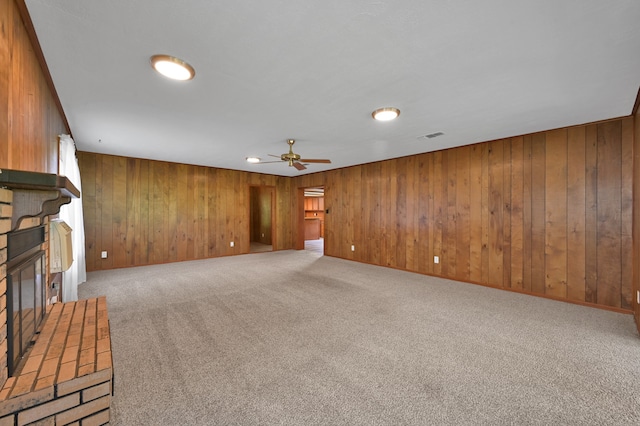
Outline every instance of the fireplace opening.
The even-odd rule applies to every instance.
[[[9,377],[17,372],[21,360],[31,346],[46,313],[46,252],[40,248],[45,240],[44,225],[24,230],[10,232],[7,237],[7,359]]]

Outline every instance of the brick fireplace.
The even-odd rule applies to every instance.
[[[79,191],[64,177],[48,174],[6,170],[1,170],[0,176],[0,200],[0,425],[100,425],[109,423],[113,376],[110,335],[106,301],[104,297],[76,302],[48,304],[51,290],[48,263],[48,217],[57,214],[61,205],[80,195]],[[15,283],[21,279],[25,280],[19,286]]]

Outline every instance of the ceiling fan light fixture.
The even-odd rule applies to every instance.
[[[153,55],[150,61],[153,68],[159,73],[168,78],[176,80],[185,81],[194,78],[195,74],[194,68],[183,60],[167,55]]]
[[[383,107],[385,108],[380,108],[372,112],[372,116],[375,120],[382,121],[388,121],[392,120],[396,118],[400,115],[400,110],[394,107]]]
[[[258,157],[246,157],[246,161],[253,164],[260,163],[261,159]]]

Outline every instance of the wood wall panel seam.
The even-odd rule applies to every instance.
[[[633,285],[624,285],[633,282],[633,130],[634,122],[632,116],[622,120],[621,146],[621,157],[622,161],[621,174],[621,227],[620,231],[621,239],[621,307],[629,309],[633,308]]]

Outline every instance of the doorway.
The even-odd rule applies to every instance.
[[[304,239],[303,248],[308,251],[316,253],[320,255],[324,255],[325,233],[325,208],[324,187],[309,187],[303,189],[302,194],[303,200],[301,204],[303,205],[302,214],[302,228],[300,233]]]
[[[274,221],[275,217],[275,187],[271,186],[250,186],[250,218],[249,222],[250,226],[250,253],[268,252],[273,251],[275,244],[275,225]]]

